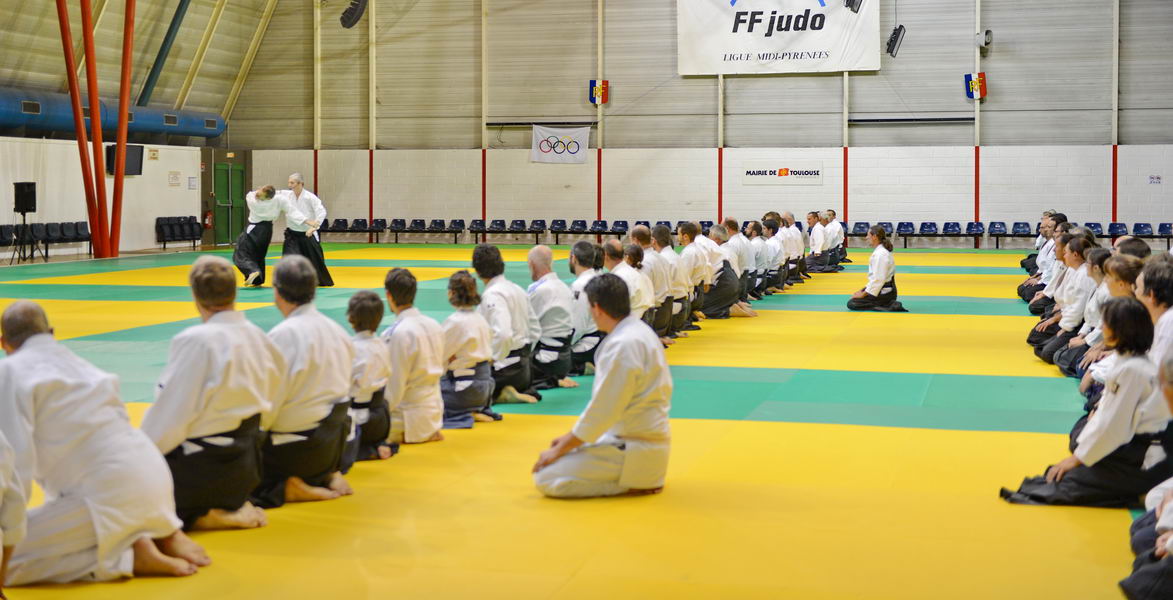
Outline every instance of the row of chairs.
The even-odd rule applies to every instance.
[[[557,244],[560,235],[615,235],[620,238],[628,233],[631,224],[625,220],[617,220],[610,223],[605,220],[595,220],[588,227],[587,220],[574,220],[554,219],[548,223],[543,219],[536,219],[529,222],[519,219],[512,220],[508,225],[504,219],[489,220],[475,219],[468,223],[462,219],[451,220],[433,219],[429,223],[422,219],[393,219],[389,222],[385,219],[372,219],[368,225],[367,219],[336,219],[332,221],[326,220],[318,231],[325,233],[372,233],[376,235],[386,232],[394,234],[396,243],[400,234],[453,234],[455,244],[461,233],[484,234],[535,235],[535,244],[542,234],[553,233]],[[712,221],[701,221],[702,228],[706,230],[712,225]],[[650,221],[636,221],[635,225],[653,226]],[[671,221],[656,221],[673,229]]]
[[[1038,235],[1040,224],[1036,224],[1033,230],[1028,222],[1014,222],[1008,230],[1006,222],[990,222],[988,230],[982,222],[968,222],[963,230],[959,222],[946,222],[940,230],[935,222],[922,222],[918,230],[912,222],[899,222],[894,228],[892,222],[878,222],[877,225],[883,228],[889,234],[901,237],[906,249],[910,238],[923,237],[972,237],[977,239],[987,234],[995,240],[996,247],[1000,247],[1001,238],[1032,238]],[[1173,223],[1159,223],[1155,234],[1151,223],[1134,223],[1131,235],[1142,238],[1165,239],[1168,248],[1173,237]],[[1118,237],[1130,234],[1127,224],[1114,222],[1107,225],[1107,236]],[[848,235],[854,237],[865,237],[871,224],[865,222],[856,222]],[[1104,226],[1096,221],[1082,224],[1098,236],[1103,236],[1105,232]]]
[[[162,244],[165,250],[167,242],[190,242],[193,249],[202,238],[203,232],[203,227],[196,216],[178,216],[176,217],[156,217],[155,228],[157,242]]]
[[[13,225],[0,225],[0,247],[9,247],[23,244],[31,247],[34,252],[37,248],[41,249],[47,263],[49,248],[50,244],[75,243],[86,242],[88,246],[87,252],[92,254],[91,235],[87,221],[77,222],[17,224]]]

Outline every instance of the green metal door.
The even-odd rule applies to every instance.
[[[247,205],[245,199],[244,164],[214,163],[214,192],[215,196],[214,219],[214,245],[224,245],[233,243],[243,229],[246,218]]]

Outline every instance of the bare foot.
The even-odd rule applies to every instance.
[[[677,331],[676,334],[678,338],[685,338],[689,337],[688,333],[684,331]]]
[[[220,509],[213,509],[196,521],[193,526],[195,530],[244,529],[262,527],[267,525],[267,519],[263,510],[247,502],[241,508],[235,511],[228,511]]]
[[[673,339],[666,337],[661,337],[660,340],[665,346],[673,345],[676,343]]]
[[[445,439],[442,432],[438,431],[432,435],[426,442],[437,442],[442,441]]]
[[[473,417],[475,422],[494,422],[494,419],[490,416],[480,412],[474,412]]]
[[[159,548],[154,541],[147,537],[142,537],[134,542],[132,546],[133,552],[133,573],[138,576],[187,576],[195,574],[198,569],[196,565],[184,559],[165,555]]]
[[[694,311],[694,315],[695,319],[699,320],[703,320],[707,319],[707,318],[703,312],[699,311]]]
[[[157,547],[167,556],[183,559],[199,567],[208,566],[212,563],[202,546],[189,538],[182,530],[178,530],[167,537],[154,540]]]
[[[730,307],[730,315],[734,317],[750,317],[749,311],[743,307],[741,303],[736,303]]]
[[[328,488],[342,496],[351,495],[355,492],[353,489],[344,478],[340,472],[333,472]]]
[[[595,372],[595,364],[589,362],[584,365],[584,375],[593,375]]]
[[[386,445],[382,445],[377,448],[377,454],[379,460],[385,460],[391,458],[392,454],[392,451],[390,447]]]
[[[662,492],[663,488],[662,486],[657,488],[643,489],[631,489],[627,491],[624,495],[631,496],[636,496],[653,495]]]
[[[498,403],[523,403],[532,404],[538,401],[534,396],[518,392],[513,386],[505,386],[498,397]]]
[[[558,380],[558,386],[561,388],[575,388],[580,387],[578,383],[572,379],[568,377]]]
[[[338,493],[330,489],[321,487],[311,486],[299,477],[291,477],[286,480],[285,495],[286,502],[302,502],[321,501],[335,499],[339,497]]]

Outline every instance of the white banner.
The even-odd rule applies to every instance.
[[[677,0],[678,28],[678,70],[681,75],[863,71],[879,71],[881,47],[879,23],[879,0],[853,0],[846,7],[844,0]]]
[[[565,129],[551,128],[535,125],[533,131],[531,154],[531,162],[566,164],[571,163],[585,163],[587,159],[590,131],[589,127]]]
[[[804,161],[800,162],[786,161],[752,161],[741,164],[741,184],[746,185],[823,185],[823,163],[819,161]]]

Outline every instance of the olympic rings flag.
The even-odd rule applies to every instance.
[[[566,164],[585,163],[587,159],[590,131],[589,127],[567,129],[551,128],[535,125],[533,129],[533,134],[531,152],[531,162]]]
[[[879,71],[881,50],[879,16],[879,0],[716,0],[677,0],[678,52],[678,72],[682,75],[864,71]]]

